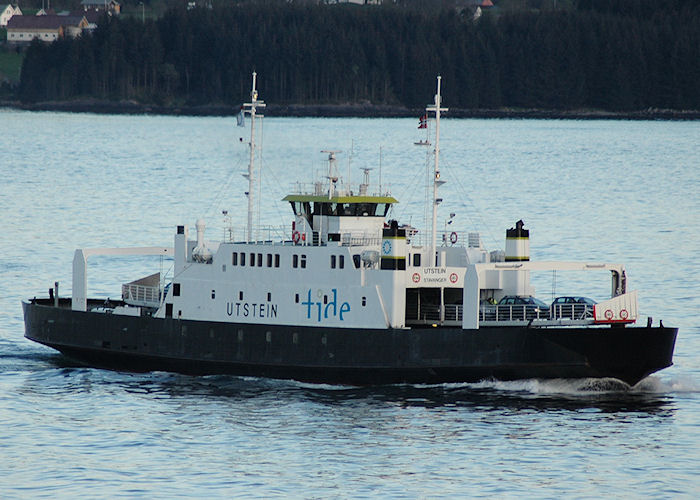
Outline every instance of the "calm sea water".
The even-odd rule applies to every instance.
[[[45,295],[56,280],[63,296],[70,293],[72,251],[78,247],[171,245],[175,226],[206,218],[209,239],[219,239],[224,233],[222,209],[234,214],[233,229],[241,235],[245,220],[246,131],[227,118],[81,115],[0,110],[3,145],[0,155],[0,212],[3,243],[0,254],[0,498],[148,497],[422,498],[453,497],[697,498],[700,493],[700,320],[700,229],[700,122],[667,122],[484,120],[444,120],[442,130],[444,196],[440,221],[455,213],[451,228],[480,232],[488,249],[503,248],[504,230],[522,218],[531,232],[531,258],[626,262],[630,288],[639,290],[641,314],[680,328],[674,366],[650,377],[630,390],[613,381],[570,380],[359,388],[233,377],[187,377],[169,373],[127,374],[80,367],[60,355],[24,339],[20,300]],[[289,227],[289,208],[280,200],[297,180],[307,181],[324,170],[324,150],[338,150],[340,173],[359,183],[363,166],[401,201],[393,216],[421,227],[425,151],[412,143],[420,138],[416,119],[276,119],[265,120],[260,224]],[[125,262],[91,259],[89,286],[92,296],[119,296],[119,284],[168,267],[156,260],[129,259]],[[609,292],[609,277],[534,276],[540,299],[575,292],[603,299]]]

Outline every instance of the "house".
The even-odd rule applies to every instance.
[[[84,11],[106,11],[116,15],[120,14],[121,9],[121,5],[115,0],[82,0],[81,5]]]
[[[14,6],[10,4],[0,4],[0,27],[6,27],[9,20],[11,18],[14,16],[20,16],[23,14],[18,6]]]
[[[471,16],[474,21],[478,20],[481,16],[484,9],[489,9],[495,6],[491,0],[457,0],[457,10],[461,12],[463,15],[467,15]]]
[[[42,16],[13,16],[9,21],[7,27],[7,42],[13,44],[28,44],[35,38],[47,42],[52,42],[65,36],[74,38],[81,34],[83,29],[88,28],[88,22],[84,16],[67,16],[46,15]]]
[[[97,27],[97,23],[104,14],[103,12],[91,10],[85,11],[72,11],[67,15],[72,16],[84,16],[87,21],[88,25],[86,29],[89,31],[93,31]]]

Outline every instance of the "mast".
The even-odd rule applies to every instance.
[[[248,190],[247,194],[248,198],[247,231],[247,242],[253,242],[253,224],[255,208],[255,189],[256,185],[255,168],[255,124],[257,108],[265,108],[265,102],[257,99],[258,95],[256,88],[256,72],[252,72],[252,79],[251,102],[243,104],[243,110],[249,114],[251,121],[250,138],[249,147],[250,153],[248,171],[244,176],[248,178]]]
[[[448,111],[448,108],[441,108],[441,76],[437,75],[437,92],[434,98],[434,104],[426,106],[426,114],[432,111],[435,115],[435,139],[432,202],[431,244],[430,249],[431,255],[430,259],[431,265],[437,266],[438,262],[436,253],[437,247],[437,209],[442,200],[438,195],[438,188],[446,182],[440,179],[439,161],[440,149],[439,145],[440,131],[440,113]]]

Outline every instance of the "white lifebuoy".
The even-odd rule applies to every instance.
[[[294,231],[292,237],[294,243],[297,244],[298,244],[301,236],[299,232],[298,231]]]
[[[450,235],[450,241],[453,245],[458,241],[458,237],[457,233],[453,231]]]

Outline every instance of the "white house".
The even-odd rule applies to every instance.
[[[23,15],[19,7],[20,6],[14,6],[10,4],[0,4],[0,27],[6,27],[9,19],[15,15]]]
[[[44,16],[16,16],[10,19],[7,26],[7,42],[14,44],[30,43],[35,37],[46,42],[52,42],[65,36],[74,37],[78,36],[84,29],[88,27],[88,23],[84,16],[65,16],[48,15]]]
[[[92,10],[97,11],[105,11],[110,12],[117,15],[121,13],[121,7],[120,3],[115,0],[82,0],[81,3],[83,10],[88,11]]]

